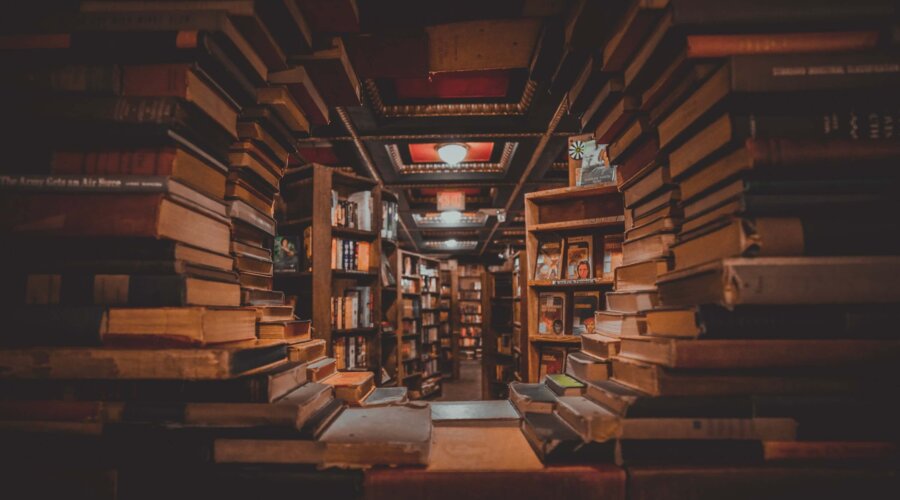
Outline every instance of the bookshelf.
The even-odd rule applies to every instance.
[[[328,356],[336,357],[339,369],[346,371],[373,371],[377,382],[381,382],[380,326],[381,320],[381,285],[378,275],[382,253],[381,222],[381,207],[382,191],[373,180],[315,163],[287,170],[281,189],[283,204],[279,212],[279,236],[295,238],[301,263],[297,271],[275,272],[276,289],[282,290],[296,301],[297,315],[312,318],[313,338],[326,340]],[[342,200],[352,197],[371,207],[367,208],[356,207],[358,218],[371,217],[371,224],[342,227],[333,223],[333,195]],[[348,256],[338,262],[337,251]],[[345,206],[344,215],[350,217],[350,208]],[[356,319],[351,319],[351,312],[357,313]],[[349,257],[351,249],[354,257]]]
[[[528,278],[523,267],[527,254],[523,251],[518,251],[511,256],[512,300],[512,321],[511,325],[512,337],[512,350],[514,362],[514,371],[513,376],[516,381],[524,381],[527,377],[527,369],[524,365],[523,347],[528,347],[527,314],[525,287]]]
[[[484,291],[487,287],[487,277],[483,266],[479,264],[458,264],[457,271],[457,317],[459,332],[458,342],[460,353],[470,359],[480,359],[483,354],[482,332],[490,306],[489,295]]]
[[[381,192],[382,202],[382,219],[380,239],[382,258],[379,265],[380,297],[379,309],[381,316],[381,320],[379,324],[380,338],[381,381],[383,386],[399,386],[398,367],[398,350],[397,321],[394,312],[397,306],[399,294],[396,263],[398,244],[397,210],[398,196],[393,192],[382,188]]]
[[[450,261],[442,260],[440,266],[439,324],[440,350],[439,366],[444,378],[453,378],[455,373],[454,366],[456,362],[456,352],[458,347],[454,341],[455,336],[453,326],[453,269],[455,269],[455,261],[452,270]]]
[[[604,271],[605,241],[620,238],[624,228],[624,220],[622,198],[616,186],[593,185],[582,187],[569,187],[529,193],[525,195],[526,253],[518,255],[519,269],[513,281],[522,287],[519,328],[522,349],[520,361],[521,377],[531,383],[540,380],[542,355],[549,366],[564,359],[568,351],[579,349],[580,335],[573,335],[573,304],[577,296],[579,301],[596,300],[596,310],[604,307],[604,294],[612,289],[613,282],[611,274]],[[581,263],[587,260],[589,265],[586,269],[575,263],[570,271],[567,243],[571,243],[571,257]],[[542,263],[549,262],[554,265],[542,265],[540,276],[536,274],[537,254],[543,250]],[[558,250],[551,249],[554,244],[559,244]]]
[[[442,374],[439,367],[440,351],[439,325],[440,271],[440,261],[395,247],[390,256],[397,282],[394,304],[387,309],[388,319],[394,326],[394,340],[384,353],[384,363],[395,360],[394,374],[399,385],[407,387],[411,398],[425,398],[440,394]],[[384,344],[391,342],[385,339]]]
[[[482,379],[483,391],[483,399],[504,399],[508,397],[508,384],[515,380],[514,375],[516,366],[512,340],[513,306],[513,294],[512,261],[510,260],[498,269],[489,271],[485,293],[489,296],[490,304],[486,314],[483,332],[483,375]]]

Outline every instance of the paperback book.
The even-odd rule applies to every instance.
[[[538,249],[535,265],[534,280],[552,280],[559,279],[561,274],[562,254],[562,250],[563,244],[561,240],[556,241],[549,241],[541,242]]]

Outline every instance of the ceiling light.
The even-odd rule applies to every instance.
[[[457,224],[461,221],[462,217],[462,212],[455,210],[449,210],[440,213],[441,221],[445,224]]]
[[[458,245],[458,241],[455,239],[453,239],[452,238],[445,241],[445,244],[447,248],[456,248]]]
[[[448,143],[437,146],[437,150],[438,156],[446,163],[450,165],[456,165],[465,159],[468,151],[468,146],[458,143]]]

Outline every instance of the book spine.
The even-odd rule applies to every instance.
[[[745,145],[754,163],[763,166],[784,166],[817,165],[821,163],[853,159],[854,163],[858,163],[889,160],[900,156],[900,142],[893,140],[876,140],[858,141],[847,138],[823,140],[814,140],[771,138],[752,138],[746,140]]]
[[[188,76],[190,69],[187,64],[160,64],[158,65],[149,65],[127,66],[123,67],[122,84],[122,94],[126,96],[167,96],[184,98],[188,97]]]
[[[32,191],[44,193],[54,192],[115,193],[165,193],[169,191],[168,177],[147,175],[143,176],[118,176],[40,175],[33,175],[21,174],[19,175],[0,175],[0,190],[17,191],[21,192]]]
[[[175,162],[175,150],[167,148],[161,149],[139,148],[131,150],[111,150],[83,152],[79,151],[55,151],[51,158],[51,173],[61,175],[83,174],[118,175],[172,175]]]
[[[855,31],[853,32],[757,34],[723,35],[691,35],[687,37],[687,58],[713,58],[744,54],[836,52],[872,49],[877,46],[879,35],[877,31]]]

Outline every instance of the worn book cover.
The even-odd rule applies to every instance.
[[[535,265],[534,280],[552,280],[559,279],[561,274],[562,258],[562,250],[563,244],[561,240],[559,241],[549,241],[541,242],[538,249]]]
[[[589,279],[593,278],[593,236],[584,236],[570,237],[566,238],[566,279]]]
[[[539,302],[538,307],[539,316],[538,333],[544,335],[563,335],[565,328],[565,305],[566,297],[564,292],[545,292],[539,294]]]
[[[600,291],[580,291],[573,294],[572,335],[578,335],[594,333],[595,320],[594,319],[594,312],[599,309],[600,299]]]
[[[276,272],[294,272],[300,270],[299,245],[299,240],[297,236],[278,236],[275,238],[274,253],[274,268]]]
[[[584,152],[581,160],[581,164],[576,181],[576,186],[584,186],[598,184],[615,184],[616,180],[616,167],[611,165],[608,153],[608,144],[599,144],[594,140],[584,141]]]
[[[540,349],[539,380],[550,374],[560,374],[564,372],[565,364],[566,351],[564,347],[550,346],[545,346]]]

